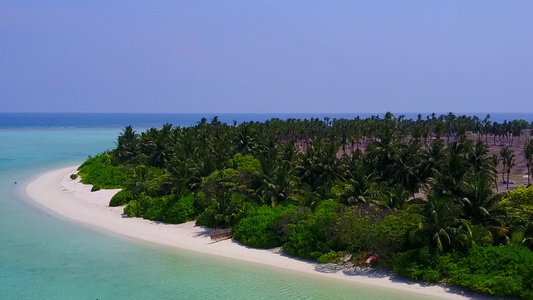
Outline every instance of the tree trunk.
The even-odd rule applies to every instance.
[[[531,172],[531,163],[528,162],[526,165],[527,169],[527,185],[528,187],[530,183],[529,182],[529,176]]]
[[[507,172],[507,190],[509,190],[509,185],[510,171],[510,167]]]

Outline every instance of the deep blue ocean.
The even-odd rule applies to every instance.
[[[239,123],[250,121],[262,122],[273,118],[286,119],[292,118],[299,119],[322,118],[327,117],[331,119],[338,118],[352,119],[358,116],[362,118],[366,118],[376,115],[384,116],[384,113],[335,113],[331,114],[319,113],[255,113],[251,114],[205,113],[178,114],[162,113],[155,114],[133,113],[126,114],[116,113],[0,113],[0,128],[62,128],[105,128],[122,127],[130,125],[141,128],[159,127],[166,123],[172,124],[176,126],[189,126],[195,124],[205,117],[209,122],[214,116],[218,116],[220,121],[231,124],[235,121]],[[463,115],[472,116],[478,116],[481,120],[488,114],[491,116],[491,121],[501,122],[519,119],[523,119],[529,122],[533,122],[533,113],[461,113],[456,113],[457,116]],[[407,119],[416,119],[419,113],[395,113],[396,116],[404,115]],[[424,118],[431,113],[420,113]]]
[[[138,128],[147,128],[169,122],[175,125],[186,126],[196,123],[203,115],[163,114],[0,114],[0,299],[287,299],[425,299],[411,294],[330,280],[288,271],[265,267],[260,265],[194,253],[147,243],[118,236],[60,218],[39,207],[26,197],[24,190],[26,184],[41,172],[82,163],[88,156],[113,148],[117,136],[124,126],[132,125]],[[261,121],[274,117],[286,118],[290,117],[303,118],[303,115],[228,115],[220,114],[220,120],[228,122]],[[209,120],[214,114],[206,114]],[[522,117],[531,119],[532,115]]]

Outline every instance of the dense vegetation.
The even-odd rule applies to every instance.
[[[408,277],[433,282],[442,281],[495,295],[521,296],[533,300],[533,216],[533,188],[521,188],[498,194],[500,178],[508,185],[517,159],[524,159],[528,176],[533,166],[533,125],[521,120],[501,123],[491,122],[489,115],[484,119],[449,114],[409,120],[387,113],[383,118],[355,119],[272,120],[262,123],[249,122],[229,125],[219,122],[215,116],[209,123],[205,118],[192,127],[174,127],[170,124],[138,134],[129,125],[118,138],[116,149],[88,159],[78,170],[83,181],[104,188],[124,188],[110,201],[112,206],[125,205],[124,213],[130,216],[175,223],[197,219],[195,224],[220,228],[233,228],[235,239],[248,246],[262,248],[281,247],[288,254],[324,262],[337,262],[350,257],[354,264],[365,264],[368,257],[375,254],[378,259],[373,263]],[[520,147],[523,157],[517,157],[516,147]]]

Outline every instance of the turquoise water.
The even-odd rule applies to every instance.
[[[24,185],[38,173],[82,162],[87,156],[112,148],[120,128],[42,129],[26,129],[0,129],[0,299],[265,299],[424,299],[424,297],[330,280],[238,261],[167,248],[120,237],[59,218],[36,206],[24,194]]]

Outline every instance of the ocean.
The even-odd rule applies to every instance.
[[[239,123],[250,121],[262,122],[274,118],[284,119],[293,118],[298,119],[323,118],[327,117],[331,119],[339,118],[352,119],[356,117],[366,118],[376,115],[383,117],[384,113],[266,113],[233,114],[227,113],[193,113],[189,114],[161,113],[156,114],[134,113],[123,114],[119,113],[0,113],[0,129],[5,128],[105,128],[122,127],[130,125],[140,128],[160,127],[167,122],[176,126],[189,126],[195,124],[205,117],[209,122],[214,116],[218,116],[220,121],[231,124],[235,121]],[[456,116],[464,115],[471,116],[476,116],[483,120],[487,114],[491,115],[491,121],[501,122],[519,119],[523,119],[529,122],[533,122],[533,113],[460,113],[455,113]],[[397,116],[403,115],[408,119],[416,119],[419,113],[393,113]],[[431,114],[422,112],[423,118]],[[436,113],[437,116],[448,113]]]
[[[167,122],[182,126],[194,125],[203,115],[137,114],[0,114],[0,299],[286,299],[426,299],[422,296],[332,280],[240,261],[195,253],[148,243],[105,232],[61,218],[32,202],[24,193],[25,185],[39,174],[51,170],[81,163],[89,156],[113,148],[117,136],[124,126],[132,125],[139,129],[162,125]],[[272,115],[219,115],[222,121],[263,121]]]

